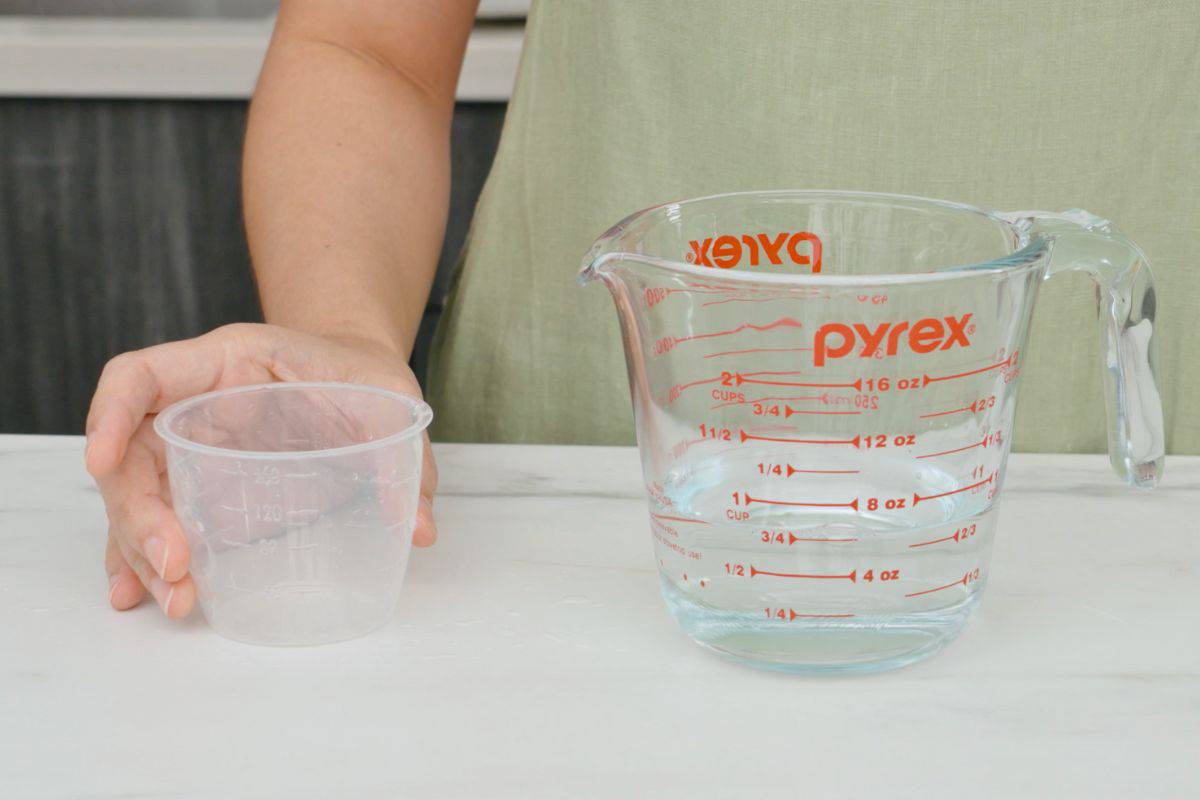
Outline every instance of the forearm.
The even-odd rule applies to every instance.
[[[432,282],[445,225],[449,190],[448,141],[454,94],[445,98],[385,61],[280,19],[252,105],[245,149],[244,194],[246,229],[267,321],[313,333],[365,337],[384,343],[405,355],[410,352]]]

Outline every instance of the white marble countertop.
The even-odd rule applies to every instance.
[[[660,602],[635,451],[615,448],[448,446],[438,448],[443,484],[437,508],[442,541],[414,557],[394,624],[359,641],[315,648],[265,649],[222,640],[197,616],[173,625],[148,604],[123,615],[109,609],[101,560],[105,527],[100,499],[81,467],[80,438],[0,436],[0,795],[13,798],[721,797],[902,798],[1197,798],[1200,791],[1200,458],[1170,458],[1163,488],[1143,495],[1118,485],[1102,456],[1012,456],[988,592],[980,613],[962,637],[932,659],[895,672],[851,678],[788,677],[730,664],[688,642]]]

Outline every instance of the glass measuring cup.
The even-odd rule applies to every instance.
[[[994,213],[952,203],[902,196],[844,192],[773,191],[723,195],[654,207],[632,215],[604,234],[587,254],[581,278],[604,280],[616,302],[623,337],[655,550],[666,603],[688,635],[703,645],[757,664],[791,670],[868,670],[902,665],[933,653],[961,630],[985,587],[1032,308],[1041,279],[1067,269],[1085,270],[1097,284],[1108,406],[1110,460],[1119,476],[1136,487],[1154,487],[1163,470],[1163,426],[1152,351],[1154,297],[1151,271],[1141,251],[1107,222],[1082,211]]]
[[[199,395],[174,404],[156,417],[155,430],[166,443],[171,497],[190,547],[190,567],[203,614],[217,633],[244,642],[278,645],[316,644],[354,638],[385,624],[394,611],[407,564],[418,502],[423,443],[421,434],[433,417],[426,403],[376,387],[334,383],[276,383],[235,388]]]

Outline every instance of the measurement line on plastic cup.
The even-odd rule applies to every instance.
[[[945,492],[927,496],[922,496],[914,492],[913,499],[913,506],[917,505],[922,501],[935,499],[953,495],[974,489],[986,484],[993,482],[996,476],[995,471],[986,478],[975,483],[960,488]]]

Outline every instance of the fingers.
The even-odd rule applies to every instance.
[[[109,361],[102,372],[90,407],[85,429],[88,443],[84,461],[90,473],[98,478],[114,471],[122,461],[129,441],[147,414],[156,413],[174,401],[215,388],[220,383],[228,362],[228,348],[245,340],[245,333],[228,326],[194,339],[167,343],[120,355]],[[239,364],[239,370],[255,372],[254,364]],[[265,373],[261,376],[246,376],[269,380]]]
[[[175,582],[169,582],[162,579],[146,559],[120,538],[114,537],[121,555],[132,570],[140,582],[149,592],[167,617],[173,619],[181,619],[189,614],[195,604],[195,587],[190,574]]]
[[[436,491],[439,477],[438,469],[432,454],[431,446],[428,435],[423,435],[423,457],[420,493],[425,497],[432,499]]]
[[[105,554],[105,567],[109,582],[109,590],[108,599],[113,608],[121,611],[130,609],[140,604],[145,594],[145,590],[141,582],[122,556],[115,537],[110,529]]]
[[[110,578],[109,601],[113,608],[122,611],[130,609],[140,604],[147,592],[147,588],[167,617],[174,619],[183,618],[189,614],[195,603],[196,593],[191,576],[185,576],[182,580],[172,583],[163,580],[143,557],[122,544],[116,535],[110,531],[105,558],[105,566]]]
[[[433,514],[432,503],[427,497],[422,496],[419,501],[413,537],[413,544],[418,547],[426,547],[435,543],[437,539],[437,529]]]
[[[179,581],[187,574],[189,552],[182,529],[172,509],[163,498],[155,437],[148,419],[141,424],[117,470],[97,480],[108,512],[111,533],[120,546],[126,562],[137,572],[130,554],[136,554],[160,578],[169,583]],[[152,588],[144,579],[142,585]]]
[[[424,436],[423,459],[420,494],[413,540],[414,546],[423,547],[432,545],[437,540],[437,528],[433,513],[433,507],[432,503],[438,481],[438,474],[437,467],[432,455],[429,439]]]

